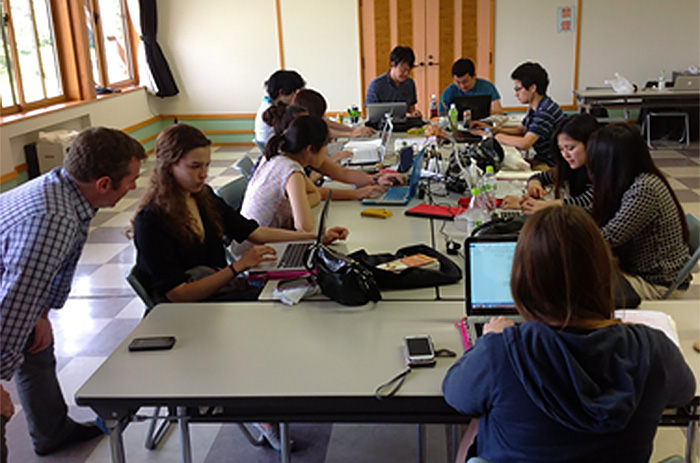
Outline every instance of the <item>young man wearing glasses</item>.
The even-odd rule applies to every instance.
[[[549,83],[547,72],[539,63],[525,62],[517,67],[511,74],[514,84],[514,90],[516,97],[520,103],[528,105],[527,113],[521,124],[517,127],[502,128],[494,129],[495,133],[494,138],[504,145],[513,146],[524,152],[524,156],[534,170],[544,170],[555,165],[555,156],[551,148],[551,138],[556,128],[566,117],[557,103],[545,94]],[[472,122],[471,127],[474,134],[483,135],[487,124],[480,122]]]
[[[417,102],[415,82],[408,76],[414,66],[415,56],[413,51],[410,47],[402,46],[397,46],[390,52],[390,70],[372,80],[368,88],[365,102],[365,106],[371,103],[394,102],[406,102],[408,115],[413,116],[421,116],[420,111],[417,110],[415,106]]]

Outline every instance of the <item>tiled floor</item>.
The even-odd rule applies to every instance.
[[[59,377],[73,416],[87,420],[94,416],[90,410],[75,406],[73,397],[76,390],[138,323],[143,313],[143,306],[126,283],[124,276],[133,263],[135,256],[133,245],[124,233],[148,181],[147,173],[152,165],[151,159],[146,162],[136,190],[131,192],[113,209],[101,210],[95,217],[79,267],[71,297],[64,308],[51,314],[55,337]],[[407,425],[292,425],[292,432],[296,442],[294,460],[312,463],[361,462],[403,462],[415,459],[415,426]],[[268,448],[255,448],[248,444],[234,425],[192,425],[194,462],[218,463],[227,461],[248,462],[279,462],[279,455]],[[8,426],[8,437],[11,463],[50,462],[73,463],[109,461],[108,440],[102,438],[48,457],[37,457],[32,451],[22,410],[18,405],[17,413]],[[658,165],[667,175],[686,211],[700,216],[700,150],[696,144],[690,150],[653,152]],[[136,423],[128,426],[125,436],[128,462],[179,462],[179,447],[177,435],[171,435],[159,450],[149,451],[144,448],[145,423]],[[239,173],[230,166],[245,150],[228,148],[217,150],[213,156],[209,182],[214,187],[227,183]],[[679,430],[667,428],[659,431],[653,461],[658,461],[670,455],[683,453],[683,436]],[[428,426],[428,461],[446,461],[446,438],[443,426]],[[700,278],[696,278],[688,293],[689,298],[700,300]]]

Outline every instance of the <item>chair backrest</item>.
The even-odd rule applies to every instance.
[[[691,254],[695,252],[700,246],[700,218],[691,213],[686,214],[686,219],[688,226],[690,234],[689,239],[689,245]]]
[[[138,271],[136,266],[133,266],[129,271],[125,277],[127,281],[134,291],[139,297],[142,301],[146,307],[145,315],[154,307],[155,303],[146,288],[141,281],[138,275]]]
[[[247,178],[249,177],[254,164],[250,157],[245,155],[234,164],[234,168],[238,170],[241,174]]]
[[[218,188],[215,192],[219,196],[232,208],[239,211],[241,207],[245,191],[247,180],[246,176],[241,176]]]
[[[685,214],[689,230],[689,245],[691,257],[679,273],[675,280],[662,297],[662,299],[667,299],[671,294],[674,291],[683,283],[694,268],[700,259],[700,219],[692,213]]]

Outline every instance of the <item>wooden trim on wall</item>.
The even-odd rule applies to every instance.
[[[230,130],[202,130],[203,134],[215,135],[238,134],[253,134],[255,130],[251,129],[244,129],[246,130],[238,129],[232,129]]]
[[[581,11],[582,4],[581,0],[577,0],[576,23],[575,50],[574,72],[573,83],[573,90],[578,90],[579,68],[580,46]],[[576,95],[572,92],[572,105],[577,106]]]
[[[365,36],[363,30],[364,19],[363,16],[362,0],[356,0],[358,34],[359,42],[358,44],[359,48],[359,55],[360,59],[359,66],[360,73],[359,74],[361,90],[361,97],[362,103],[359,107],[364,107],[364,99],[366,94],[365,73],[366,72],[365,67],[366,49],[364,45]]]
[[[162,119],[195,120],[210,119],[214,120],[221,119],[254,119],[257,115],[254,113],[237,113],[235,114],[165,114],[158,117]]]
[[[142,122],[122,129],[123,132],[129,133],[157,122],[161,120],[161,116],[155,116]]]
[[[279,61],[279,65],[280,69],[284,69],[285,67],[284,44],[283,39],[282,23],[281,14],[281,7],[280,0],[275,0],[275,4],[276,24],[278,43]]]

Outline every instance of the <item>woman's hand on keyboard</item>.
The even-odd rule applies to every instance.
[[[331,243],[337,240],[345,240],[350,232],[346,228],[340,227],[333,227],[325,231],[324,239],[324,243],[327,244]]]
[[[485,323],[483,329],[483,334],[492,333],[501,333],[507,327],[513,326],[516,324],[511,320],[506,319],[502,316],[497,317],[492,317],[489,322]]]
[[[376,198],[380,196],[385,192],[387,188],[379,185],[369,185],[361,187],[352,190],[355,198],[359,200],[367,198]]]
[[[547,207],[558,206],[562,205],[562,200],[552,200],[548,201],[536,199],[529,198],[522,202],[521,205],[523,212],[528,215],[531,215],[538,211]]]
[[[521,204],[522,198],[512,195],[508,195],[503,198],[501,205],[501,209],[513,209],[517,210],[521,209]]]
[[[276,252],[272,247],[265,245],[256,245],[243,254],[243,255],[237,262],[238,271],[242,271],[254,267],[264,261],[272,261],[276,260]]]

